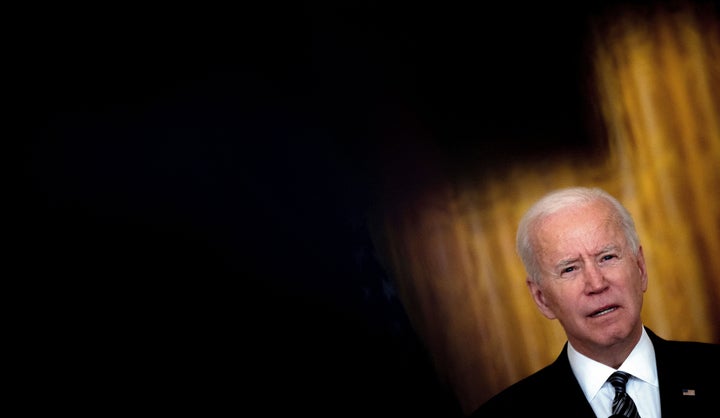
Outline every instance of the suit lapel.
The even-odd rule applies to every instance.
[[[595,414],[585,396],[570,366],[567,354],[567,342],[560,355],[551,366],[553,378],[552,378],[561,393],[563,393],[563,407],[557,410],[558,412],[557,416],[566,416],[569,418],[588,417],[595,418]]]
[[[683,417],[694,416],[701,413],[702,405],[702,388],[698,386],[697,376],[686,367],[685,356],[682,352],[678,352],[676,348],[680,346],[659,337],[646,328],[654,347],[656,358],[661,404],[661,411],[663,418]]]

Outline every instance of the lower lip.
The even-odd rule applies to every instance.
[[[606,310],[599,314],[595,315],[591,315],[590,318],[601,318],[606,316],[614,312],[619,308],[615,307],[608,310]]]

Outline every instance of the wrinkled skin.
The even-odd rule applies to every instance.
[[[534,228],[533,243],[542,272],[538,283],[528,277],[527,284],[536,304],[545,317],[559,320],[567,335],[569,341],[577,351],[595,360],[614,368],[619,367],[640,339],[642,331],[641,311],[644,293],[647,288],[647,272],[641,246],[635,255],[625,237],[618,221],[613,218],[610,205],[601,200],[578,207],[566,208],[545,218]]]

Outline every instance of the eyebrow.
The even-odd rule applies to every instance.
[[[594,254],[596,256],[610,252],[621,252],[621,246],[614,244],[609,244],[601,249],[601,250]]]
[[[576,257],[575,258],[560,260],[555,266],[556,270],[561,270],[565,267],[566,267],[575,263],[580,259]]]
[[[609,244],[604,247],[592,255],[596,257],[610,252],[620,252],[621,247],[615,244]],[[581,258],[577,257],[565,259],[559,261],[555,266],[556,269],[560,270],[564,268],[577,262]]]

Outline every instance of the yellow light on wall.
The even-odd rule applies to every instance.
[[[644,323],[665,338],[720,342],[720,219],[720,25],[713,14],[689,8],[657,9],[645,14],[624,12],[596,22],[592,44],[596,93],[604,124],[608,153],[582,159],[543,160],[533,165],[517,163],[471,187],[451,183],[428,192],[422,203],[409,212],[385,217],[381,243],[398,283],[399,293],[415,327],[432,354],[439,373],[453,389],[467,413],[496,392],[554,360],[567,340],[558,323],[540,316],[524,284],[525,273],[514,251],[514,233],[519,218],[534,200],[553,188],[571,185],[600,186],[619,197],[634,215],[645,252],[650,281],[643,312]]]

